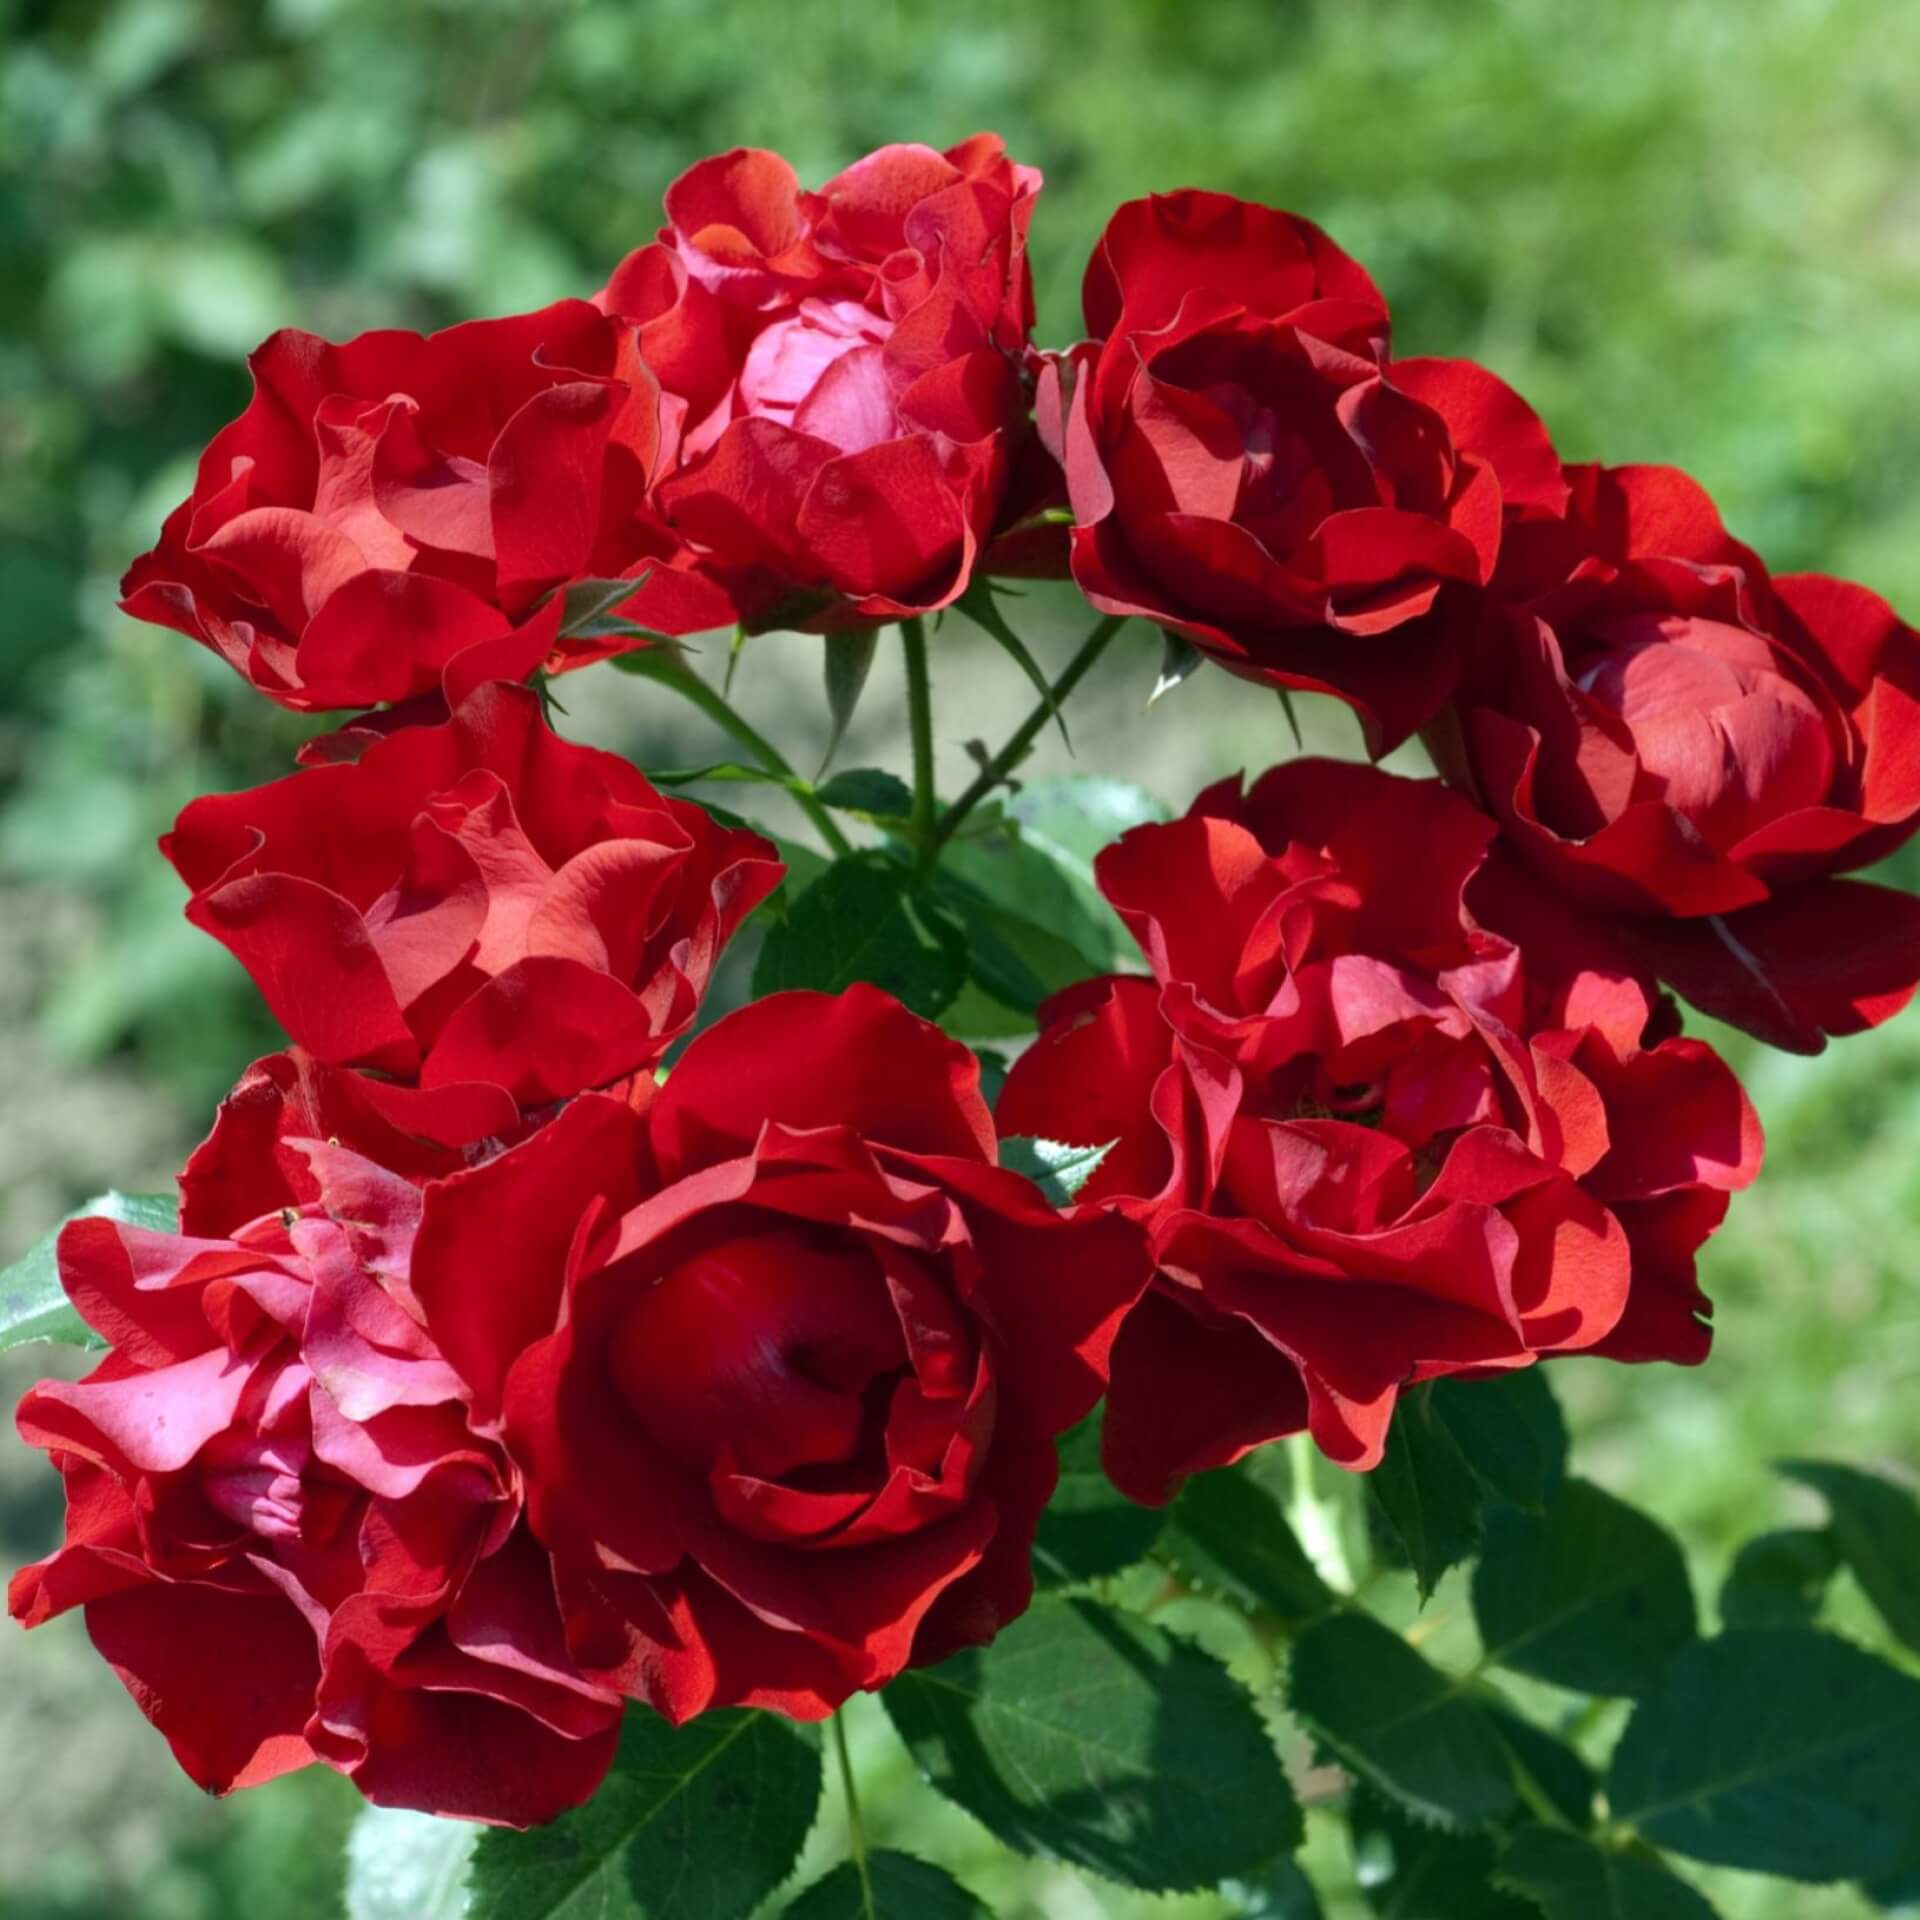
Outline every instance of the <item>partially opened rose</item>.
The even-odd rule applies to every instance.
[[[628,326],[572,299],[534,313],[465,324],[428,336],[386,329],[337,344],[292,329],[273,334],[250,358],[255,390],[247,410],[217,435],[201,458],[193,493],[168,516],[158,546],[135,562],[123,584],[125,610],[198,639],[274,700],[301,710],[366,706],[434,690],[451,659],[484,643],[501,677],[522,678],[557,649],[564,602],[556,590],[580,576],[622,576],[642,559],[636,516],[657,455],[658,401]],[[567,657],[592,658],[607,647],[568,642]]]
[[[71,1301],[111,1350],[82,1382],[42,1381],[19,1407],[22,1438],[52,1453],[68,1492],[65,1544],[12,1580],[9,1611],[29,1627],[81,1606],[93,1641],[198,1785],[222,1793],[322,1760],[378,1803],[525,1827],[589,1797],[611,1762],[621,1704],[611,1689],[583,1677],[566,1653],[550,1567],[524,1522],[520,1474],[501,1447],[469,1422],[465,1388],[427,1336],[405,1278],[421,1202],[416,1187],[343,1149],[310,1139],[302,1148],[317,1199],[237,1225],[229,1238],[190,1238],[92,1218],[67,1227],[58,1246],[62,1279]]]
[[[1113,1330],[1148,1278],[1143,1236],[1116,1216],[1061,1217],[1025,1179],[995,1166],[995,1138],[971,1054],[874,988],[779,994],[725,1017],[690,1047],[645,1111],[605,1095],[584,1095],[524,1144],[430,1187],[411,1282],[431,1327],[526,1475],[534,1533],[553,1555],[569,1651],[597,1679],[679,1720],[735,1703],[819,1718],[850,1694],[990,1636],[1028,1605],[1033,1532],[1056,1479],[1055,1439],[1100,1397]]]
[[[1113,217],[1085,273],[1084,304],[1090,342],[1051,366],[1039,405],[1066,472],[1074,516],[1073,575],[1094,605],[1114,614],[1138,614],[1179,632],[1239,675],[1277,687],[1334,693],[1357,708],[1376,754],[1395,746],[1440,707],[1459,668],[1453,622],[1427,617],[1443,594],[1481,587],[1493,574],[1505,514],[1558,512],[1566,493],[1546,430],[1525,403],[1490,372],[1466,360],[1390,360],[1388,308],[1366,272],[1308,220],[1220,194],[1188,191],[1127,203]]]
[[[1001,508],[1011,463],[1027,430],[1023,359],[1032,309],[1025,233],[1041,177],[984,134],[945,152],[907,143],[879,149],[812,193],[776,153],[742,148],[699,162],[667,191],[668,227],[618,267],[600,298],[609,312],[637,323],[642,354],[661,388],[662,477],[653,493],[656,568],[635,608],[645,624],[675,634],[739,621],[837,628],[943,607],[963,591]]]
[[[474,692],[447,721],[368,737],[358,761],[310,767],[259,789],[193,801],[161,846],[193,893],[188,917],[227,945],[249,970],[286,1032],[323,1061],[373,1068],[435,1088],[485,1082],[526,1103],[550,1102],[653,1063],[690,1024],[722,948],[782,875],[772,845],[750,832],[720,828],[694,803],[662,797],[626,760],[562,740],[547,727],[533,691],[495,684]]]
[[[1590,938],[1666,979],[1695,1004],[1782,1047],[1807,1050],[1885,1019],[1907,1003],[1920,979],[1920,904],[1908,893],[1834,878],[1884,857],[1920,827],[1920,637],[1869,590],[1820,575],[1768,577],[1756,556],[1730,539],[1705,492],[1674,469],[1574,467],[1567,517],[1513,530],[1499,587],[1504,606],[1489,611],[1456,717],[1434,729],[1435,754],[1454,782],[1479,796],[1536,874],[1596,919]]]
[[[1494,832],[1493,823],[1438,785],[1310,758],[1272,770],[1243,797],[1237,781],[1204,793],[1183,821],[1133,830],[1098,858],[1095,875],[1146,955],[1155,978],[1119,977],[1070,988],[1042,1009],[1041,1038],[1014,1066],[996,1112],[1003,1130],[1113,1147],[1079,1197],[1141,1221],[1151,1232],[1160,1275],[1116,1340],[1102,1449],[1109,1473],[1135,1499],[1165,1501],[1185,1476],[1304,1426],[1334,1460],[1363,1469],[1379,1462],[1399,1392],[1411,1382],[1579,1349],[1697,1361],[1708,1343],[1691,1254],[1759,1166],[1759,1127],[1734,1076],[1702,1042],[1655,1036],[1647,1000],[1632,980],[1595,973],[1530,989],[1522,951],[1474,925],[1461,900]]]

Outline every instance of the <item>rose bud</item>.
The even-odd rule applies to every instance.
[[[193,893],[187,917],[222,941],[246,967],[291,1038],[324,1061],[369,1067],[437,1089],[468,1081],[495,1085],[523,1104],[559,1099],[650,1065],[690,1026],[722,948],[783,873],[771,845],[751,832],[720,828],[694,803],[663,797],[624,759],[562,740],[547,727],[532,690],[493,684],[468,697],[449,721],[372,739],[357,762],[312,766],[257,790],[194,800],[160,844]]]
[[[1444,773],[1493,811],[1515,851],[1590,922],[1589,944],[1614,946],[1623,963],[1664,979],[1696,1005],[1777,1045],[1806,1052],[1891,1017],[1920,983],[1920,902],[1903,892],[1833,877],[1884,858],[1920,827],[1920,637],[1866,588],[1815,574],[1769,578],[1756,556],[1730,539],[1705,492],[1674,469],[1571,467],[1572,502],[1565,520],[1514,530],[1499,585],[1505,605],[1490,609],[1455,718],[1434,728],[1431,742]]]
[[[983,134],[942,154],[917,144],[883,147],[811,193],[777,154],[742,148],[699,162],[667,190],[668,226],[615,270],[599,303],[638,325],[641,350],[661,389],[662,477],[653,493],[658,563],[635,607],[644,625],[673,634],[737,622],[831,630],[935,610],[960,596],[995,525],[1028,430],[1023,365],[1032,307],[1025,234],[1041,175],[1008,159],[997,139]]]
[[[411,1279],[429,1323],[525,1472],[535,1532],[553,1554],[569,1649],[586,1672],[679,1722],[717,1705],[760,1706],[817,1719],[850,1695],[991,1636],[1029,1604],[1034,1530],[1057,1478],[1056,1436],[1087,1414],[1101,1393],[1113,1331],[1149,1276],[1144,1235],[1117,1216],[1057,1213],[1023,1177],[1001,1169],[973,1055],[875,989],[856,985],[839,996],[784,992],[730,1014],[697,1038],[647,1107],[590,1093],[520,1146],[430,1187]]]
[[[1468,803],[1437,785],[1309,758],[1272,770],[1243,797],[1237,780],[1203,794],[1185,820],[1135,829],[1097,858],[1096,876],[1154,973],[1082,983],[1041,1007],[1041,1037],[1014,1066],[996,1112],[1003,1130],[1112,1148],[1078,1198],[1138,1220],[1151,1231],[1159,1275],[1116,1339],[1102,1455],[1118,1487],[1148,1504],[1168,1500],[1186,1476],[1304,1427],[1327,1456],[1362,1470],[1379,1463],[1399,1393],[1409,1383],[1580,1350],[1694,1362],[1709,1342],[1691,1256],[1759,1165],[1759,1126],[1734,1075],[1702,1042],[1654,1036],[1647,999],[1632,980],[1594,973],[1530,994],[1522,950],[1474,925],[1461,901],[1496,829]]]
[[[1514,391],[1469,360],[1390,360],[1388,307],[1365,271],[1306,219],[1218,194],[1187,191],[1124,204],[1113,217],[1086,270],[1083,305],[1091,341],[1050,366],[1039,397],[1040,420],[1063,460],[1073,511],[1073,575],[1097,608],[1159,622],[1241,676],[1273,687],[1334,694],[1356,708],[1376,756],[1399,743],[1443,703],[1459,667],[1453,621],[1429,616],[1444,595],[1481,587],[1493,573],[1505,512],[1556,513],[1566,494],[1544,426]]]
[[[62,1284],[111,1351],[82,1382],[42,1381],[18,1410],[22,1438],[51,1452],[67,1486],[66,1543],[12,1580],[9,1611],[29,1627],[81,1605],[90,1637],[198,1785],[222,1793],[322,1760],[377,1803],[515,1826],[544,1821],[590,1797],[612,1760],[621,1702],[607,1686],[584,1678],[565,1652],[550,1566],[524,1520],[520,1476],[500,1445],[471,1425],[463,1385],[425,1333],[405,1277],[422,1200],[415,1186],[344,1150],[310,1139],[303,1147],[316,1200],[238,1225],[231,1238],[191,1238],[92,1218],[68,1226],[58,1242]]]

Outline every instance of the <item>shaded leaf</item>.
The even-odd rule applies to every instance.
[[[1832,1542],[1892,1631],[1907,1647],[1920,1652],[1920,1505],[1909,1490],[1883,1477],[1832,1462],[1795,1460],[1779,1463],[1779,1472],[1819,1492],[1830,1506]]]
[[[1438,1418],[1430,1390],[1424,1387],[1402,1394],[1381,1463],[1367,1478],[1368,1492],[1389,1525],[1415,1575],[1422,1600],[1428,1599],[1446,1569],[1469,1558],[1481,1538],[1483,1501],[1480,1481],[1446,1424]]]
[[[1162,1541],[1162,1554],[1195,1589],[1217,1595],[1247,1613],[1267,1613],[1286,1626],[1301,1625],[1328,1613],[1337,1602],[1301,1547],[1277,1501],[1239,1469],[1227,1468],[1191,1476],[1170,1510],[1170,1525]]]
[[[1355,1878],[1371,1910],[1383,1920],[1540,1920],[1535,1908],[1529,1903],[1492,1886],[1497,1844],[1491,1835],[1454,1833],[1417,1823],[1369,1792],[1355,1794],[1348,1811]]]
[[[1041,1516],[1034,1548],[1036,1579],[1047,1586],[1104,1578],[1137,1564],[1151,1550],[1167,1522],[1167,1512],[1138,1505],[1121,1494],[1108,1478],[1099,1461],[1101,1416],[1098,1410],[1057,1440],[1061,1478]]]
[[[1603,1849],[1576,1835],[1541,1826],[1520,1829],[1499,1853],[1495,1883],[1524,1894],[1537,1903],[1548,1920],[1713,1920],[1713,1910],[1694,1888],[1649,1860],[1612,1848]]]
[[[1113,1141],[1097,1146],[1074,1145],[1028,1136],[1002,1136],[999,1145],[1000,1166],[1021,1174],[1039,1187],[1051,1206],[1062,1208],[1071,1203],[1112,1149]]]
[[[614,610],[641,590],[652,570],[646,567],[633,577],[575,580],[564,587],[560,637],[606,637],[622,633],[651,636],[646,630],[616,618]]]
[[[1204,663],[1205,657],[1191,641],[1170,629],[1162,629],[1163,653],[1155,684],[1146,704],[1150,710],[1161,698],[1181,685]]]
[[[473,1860],[470,1920],[729,1920],[752,1911],[792,1870],[816,1814],[823,1777],[819,1747],[777,1714],[739,1710],[712,1711],[677,1729],[652,1712],[636,1707],[627,1713],[615,1766],[593,1800],[545,1827],[520,1834],[492,1829],[481,1837]]]
[[[1143,1621],[1079,1600],[1044,1597],[993,1642],[929,1670],[909,1670],[881,1695],[894,1722],[932,1784],[1019,1852],[1059,1857],[1147,1890],[1191,1890],[1246,1871],[1299,1843],[1300,1813],[1253,1701],[1214,1659]]]
[[[771,927],[752,976],[754,997],[797,987],[834,993],[861,979],[890,992],[921,1017],[934,1019],[955,999],[966,977],[967,959],[964,935],[942,908],[899,869],[878,855],[839,860],[789,904],[785,918]]]
[[[987,1908],[942,1869],[893,1849],[869,1853],[864,1874],[853,1861],[844,1862],[810,1887],[785,1912],[786,1920],[990,1920]]]
[[[645,769],[645,776],[656,787],[670,788],[705,783],[770,785],[792,791],[803,789],[803,784],[796,779],[770,770],[732,762],[718,762],[694,768]]]
[[[830,767],[866,684],[879,642],[879,629],[868,630],[824,636],[824,684],[831,722],[829,740],[816,774],[816,780]]]
[[[1511,1504],[1533,1511],[1541,1510],[1563,1481],[1568,1451],[1568,1436],[1564,1418],[1542,1366],[1536,1365],[1481,1380],[1449,1378],[1432,1383],[1433,1408],[1484,1485]]]
[[[1695,1608],[1683,1556],[1673,1538],[1650,1517],[1587,1482],[1569,1479],[1541,1516],[1501,1507],[1491,1517],[1486,1545],[1471,1584],[1474,1611],[1488,1660],[1579,1691],[1611,1695],[1641,1693],[1657,1681],[1671,1656],[1696,1638]]]
[[[1739,1629],[1685,1649],[1635,1710],[1613,1756],[1607,1785],[1611,1812],[1657,1845],[1711,1863],[1817,1882],[1887,1874],[1907,1864],[1920,1820],[1920,1682],[1842,1640],[1810,1628]]]
[[[1340,1612],[1313,1625],[1294,1643],[1287,1688],[1292,1709],[1329,1754],[1423,1821],[1460,1829],[1486,1825],[1511,1812],[1516,1801],[1507,1754],[1486,1711],[1389,1628],[1367,1615]]]
[[[74,1220],[100,1217],[162,1231],[172,1231],[178,1223],[178,1203],[172,1195],[132,1195],[111,1191],[93,1198],[61,1220],[0,1274],[0,1352],[41,1340],[98,1349],[106,1345],[71,1307],[60,1281],[56,1246],[62,1229]]]
[[[815,798],[827,806],[883,819],[906,818],[912,811],[911,789],[896,775],[880,769],[863,768],[846,770],[831,777],[815,789]]]
[[[1508,1754],[1516,1774],[1547,1800],[1570,1826],[1584,1830],[1593,1824],[1597,1780],[1591,1768],[1573,1747],[1507,1708],[1487,1703],[1487,1713]]]
[[[1231,1880],[1221,1889],[1239,1920],[1324,1920],[1324,1912],[1314,1887],[1300,1867],[1290,1859],[1280,1859],[1250,1879]]]
[[[1761,1534],[1742,1545],[1719,1595],[1721,1620],[1727,1627],[1811,1625],[1818,1617],[1839,1558],[1832,1533],[1824,1529],[1780,1529]]]

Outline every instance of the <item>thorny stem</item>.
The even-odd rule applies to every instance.
[[[931,686],[924,623],[919,617],[907,617],[900,624],[905,659],[912,754],[913,788],[911,836],[922,866],[930,866],[938,851],[935,821],[937,802],[935,785]]]
[[[844,1706],[833,1714],[832,1725],[847,1819],[850,1853],[862,1887],[864,1913],[875,1912],[864,1828],[845,1729]]]

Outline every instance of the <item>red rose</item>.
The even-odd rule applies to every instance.
[[[125,611],[199,639],[271,698],[297,710],[367,706],[435,689],[450,659],[486,642],[496,675],[520,679],[556,649],[563,603],[548,592],[579,576],[621,576],[641,558],[636,515],[657,454],[658,400],[629,328],[580,301],[564,301],[536,313],[470,323],[429,336],[394,330],[371,332],[339,345],[291,329],[274,334],[250,358],[256,391],[246,411],[217,435],[202,457],[193,494],[167,517],[158,546],[135,562],[123,584]],[[569,642],[567,655],[593,658],[607,648]]]
[[[191,802],[161,847],[193,892],[188,918],[220,939],[247,968],[288,1034],[321,1059],[416,1079],[426,1088],[490,1082],[524,1103],[562,1098],[653,1063],[690,1024],[722,947],[782,875],[772,846],[751,832],[721,829],[694,803],[664,798],[625,760],[561,740],[546,726],[531,690],[494,684],[471,695],[449,721],[372,739],[356,763],[313,766],[258,789]]]
[[[1707,1346],[1691,1253],[1759,1165],[1759,1127],[1733,1074],[1699,1041],[1652,1038],[1647,1000],[1632,982],[1592,973],[1530,994],[1521,952],[1465,915],[1461,891],[1482,861],[1494,824],[1444,788],[1341,763],[1303,759],[1269,772],[1243,800],[1237,781],[1205,793],[1185,820],[1133,830],[1097,859],[1097,881],[1141,945],[1156,977],[1085,982],[1042,1008],[1042,1035],[1014,1067],[997,1109],[1003,1130],[1113,1148],[1081,1195],[1150,1227],[1160,1276],[1115,1341],[1103,1451],[1115,1483],[1138,1500],[1165,1501],[1184,1476],[1305,1426],[1331,1458],[1362,1469],[1378,1463],[1399,1389],[1410,1382],[1464,1370],[1524,1366],[1541,1353],[1581,1349],[1698,1360]]]
[[[83,1382],[42,1381],[18,1410],[22,1437],[54,1454],[69,1496],[65,1545],[13,1579],[9,1610],[28,1627],[82,1605],[92,1639],[197,1784],[219,1793],[323,1760],[380,1803],[525,1827],[587,1799],[612,1761],[619,1697],[581,1675],[566,1655],[549,1564],[523,1522],[520,1476],[498,1443],[473,1431],[460,1382],[425,1333],[404,1278],[421,1202],[416,1188],[350,1153],[312,1139],[304,1148],[318,1200],[242,1224],[230,1239],[194,1239],[94,1219],[68,1226],[59,1243],[62,1280],[76,1307],[112,1349]]]
[[[1674,469],[1574,467],[1568,516],[1514,531],[1499,587],[1510,605],[1491,611],[1454,723],[1436,729],[1435,753],[1455,782],[1480,796],[1533,869],[1602,923],[1594,930],[1705,1009],[1783,1047],[1817,1052],[1824,1038],[1878,1024],[1908,1002],[1920,977],[1920,902],[1902,892],[1832,878],[1886,856],[1920,825],[1920,637],[1867,589],[1814,574],[1770,579],[1756,557],[1728,537],[1707,495]]]
[[[710,1707],[741,1703],[819,1718],[848,1695],[991,1635],[1028,1605],[1032,1535],[1057,1476],[1054,1440],[1100,1397],[1113,1330],[1148,1278],[1143,1237],[1117,1217],[1063,1218],[1023,1178],[994,1166],[995,1140],[972,1055],[875,989],[857,985],[838,997],[784,992],[731,1014],[696,1040],[644,1113],[608,1096],[585,1095],[525,1144],[430,1187],[411,1280],[431,1326],[526,1472],[533,1529],[554,1556],[569,1647],[584,1669],[680,1722]]]
[[[789,164],[771,152],[740,149],[702,161],[677,180],[665,196],[669,226],[615,270],[600,304],[638,324],[642,352],[660,384],[664,474],[652,497],[660,519],[659,565],[637,605],[646,624],[674,634],[740,621],[833,627],[888,620],[946,605],[965,590],[979,550],[993,528],[1028,412],[1021,370],[1032,306],[1024,237],[1041,176],[1008,160],[998,140],[983,134],[943,154],[919,145],[892,145],[867,156],[815,193],[802,190]]]
[[[1307,220],[1218,194],[1189,191],[1128,203],[1115,214],[1087,268],[1083,297],[1090,342],[1050,368],[1039,399],[1043,429],[1058,443],[1074,511],[1073,576],[1097,607],[1172,627],[1233,671],[1268,685],[1333,693],[1357,707],[1376,754],[1395,746],[1440,706],[1458,668],[1449,622],[1419,622],[1448,586],[1476,588],[1493,573],[1505,511],[1557,512],[1566,497],[1557,460],[1538,417],[1494,375],[1468,361],[1388,358],[1388,308],[1364,270]]]

